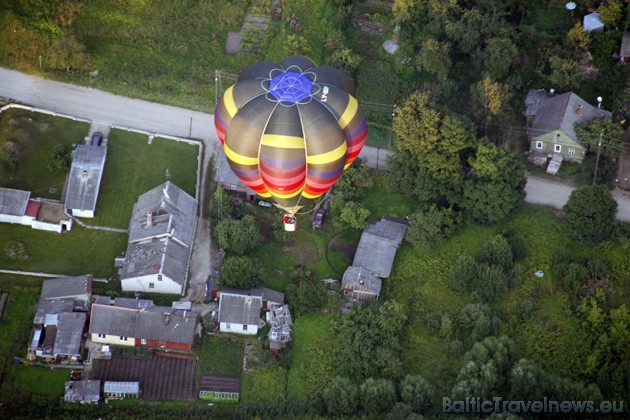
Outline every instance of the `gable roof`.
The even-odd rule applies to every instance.
[[[158,340],[176,343],[193,344],[197,323],[198,313],[166,307],[156,306],[146,309],[135,309],[117,306],[92,304],[91,319],[89,333],[94,334],[103,334],[124,337],[132,337],[136,339]]]
[[[120,278],[125,279],[139,277],[152,274],[163,274],[175,282],[183,286],[187,277],[188,265],[191,249],[170,238],[162,238],[148,241],[129,244],[125,258],[119,270]]]
[[[397,250],[405,236],[407,229],[406,220],[383,217],[380,221],[371,223],[363,232],[356,251],[353,262],[353,266],[360,267],[370,271],[380,278],[389,278],[394,260]]]
[[[73,152],[73,158],[67,188],[65,206],[66,209],[95,210],[106,157],[107,148],[88,145],[83,144],[79,144]]]
[[[190,247],[192,243],[197,219],[197,200],[169,181],[168,181],[139,196],[134,208],[130,224],[129,243],[136,242],[149,238],[170,236],[185,246]]]
[[[346,289],[353,285],[360,284],[359,289],[355,286],[351,289],[373,294],[379,297],[382,285],[382,280],[370,271],[361,267],[353,266],[349,266],[344,273],[342,281],[342,289]]]
[[[219,313],[219,323],[230,323],[248,325],[254,325],[258,326],[260,319],[260,312],[262,308],[262,298],[259,296],[253,296],[226,294],[220,294]]]
[[[27,191],[0,187],[0,214],[16,216],[23,216],[25,213],[31,192]]]
[[[228,294],[246,296],[254,296],[259,297],[266,301],[279,304],[284,304],[284,293],[276,291],[272,289],[266,288],[244,289],[240,289],[227,286],[223,286],[220,290],[220,294]]]
[[[89,295],[92,291],[92,275],[86,275],[82,276],[66,277],[44,280],[42,287],[40,298],[48,300],[52,299],[76,297],[82,295]]]
[[[103,305],[116,306],[125,308],[136,309],[149,309],[155,307],[154,301],[147,299],[138,299],[119,297],[114,297],[99,295],[95,295],[93,303]]]
[[[83,312],[61,312],[58,316],[57,330],[54,341],[53,350],[53,354],[58,355],[73,355],[78,356],[81,352],[81,342],[87,318],[87,314]]]
[[[100,400],[101,380],[82,380],[80,381],[67,381],[65,384],[65,401],[70,402],[92,402]]]
[[[557,95],[551,95],[546,93],[537,97],[538,102],[530,104],[528,107],[530,114],[534,116],[531,128],[528,129],[528,134],[533,137],[555,131],[560,130],[572,140],[577,142],[577,137],[575,133],[574,126],[576,124],[590,121],[597,118],[611,118],[613,113],[593,106],[571,91],[566,93]],[[578,109],[581,105],[581,115],[579,115]],[[533,95],[528,94],[528,98],[533,99]],[[529,108],[535,105],[535,114],[533,108]]]
[[[226,376],[203,374],[201,378],[199,386],[199,391],[216,392],[241,393],[241,378],[239,377]]]

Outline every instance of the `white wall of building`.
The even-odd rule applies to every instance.
[[[154,293],[177,294],[182,294],[182,285],[174,281],[165,275],[161,275],[162,279],[158,281],[158,273],[140,277],[121,279],[121,286],[123,291],[134,291]]]
[[[94,218],[94,211],[90,210],[71,209],[70,212],[73,216],[77,217],[86,218]]]
[[[128,346],[132,347],[135,346],[135,337],[122,337],[110,335],[105,335],[105,337],[99,337],[99,334],[93,333],[92,332],[91,337],[92,342],[96,343],[109,344],[115,345]]]
[[[256,335],[258,331],[258,325],[247,325],[245,330],[243,324],[230,323],[220,322],[220,332],[226,332],[235,333],[247,335]]]

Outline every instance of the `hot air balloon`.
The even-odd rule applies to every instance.
[[[302,207],[326,193],[358,156],[365,142],[367,131],[366,118],[356,99],[353,85],[349,78],[339,70],[329,67],[318,67],[305,56],[290,56],[278,64],[264,61],[253,64],[242,71],[236,84],[227,89],[217,103],[214,116],[215,126],[231,169],[240,180],[260,196],[266,198],[285,211],[283,219],[286,230],[295,230],[295,215]]]

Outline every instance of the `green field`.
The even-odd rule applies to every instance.
[[[239,337],[224,337],[205,335],[200,339],[196,339],[195,352],[199,358],[198,372],[199,376],[206,373],[218,375],[233,376],[240,376],[242,368],[244,340]]]
[[[277,366],[275,367],[266,367],[258,370],[252,374],[244,374],[242,385],[242,396],[241,401],[244,403],[259,401],[278,401],[286,399],[286,387],[287,373],[284,368]]]
[[[7,382],[17,382],[27,387],[32,394],[41,395],[61,396],[64,394],[65,382],[70,380],[70,372],[66,369],[52,369],[41,367],[18,365],[10,367],[7,377]]]
[[[97,230],[89,230],[75,224],[70,232],[59,234],[33,229],[27,226],[7,224],[1,223],[0,228],[0,268],[8,269],[48,273],[52,274],[69,275],[93,274],[97,277],[110,277],[114,271],[114,258],[119,255],[127,248],[127,235]],[[29,258],[11,259],[4,251],[7,241],[18,241],[24,244]]]
[[[69,119],[51,116],[18,109],[10,109],[0,115],[0,186],[31,191],[31,198],[41,197],[55,199],[60,199],[67,171],[60,169],[49,170],[50,156],[50,149],[56,144],[61,143],[67,145],[69,151],[73,144],[82,144],[89,131],[89,125]],[[14,168],[5,161],[9,154],[13,154],[18,162]]]
[[[197,177],[197,158],[199,150],[198,146],[161,138],[154,138],[152,144],[148,144],[148,139],[146,135],[115,129],[108,135],[107,157],[94,219],[83,219],[87,224],[120,228],[128,228],[133,206],[140,195],[165,182],[167,169],[170,181],[194,197]]]
[[[19,355],[20,350],[24,350],[29,337],[38,300],[38,294],[23,292],[10,292],[3,316],[0,320],[0,356],[11,357]],[[0,291],[2,287],[0,283]]]

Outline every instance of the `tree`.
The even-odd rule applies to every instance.
[[[236,254],[241,255],[250,250],[258,246],[260,242],[260,235],[259,228],[254,218],[250,215],[246,215],[241,220],[229,219],[224,219],[217,224],[214,231],[219,246],[227,250]]]
[[[600,154],[600,156],[615,158],[619,157],[623,149],[622,137],[623,135],[623,127],[610,119],[602,118],[597,118],[588,122],[576,124],[574,127],[578,141],[586,147],[589,151]]]
[[[523,237],[516,232],[511,229],[507,229],[502,235],[508,241],[513,256],[513,260],[516,262],[522,261],[524,259],[529,255],[529,251],[527,243]]]
[[[414,17],[418,15],[418,8],[423,6],[423,2],[419,0],[394,0],[392,7],[392,12],[395,22],[399,24],[406,22],[410,20]]]
[[[507,239],[501,235],[496,235],[486,239],[476,254],[475,258],[478,263],[492,265],[499,267],[505,270],[511,269],[514,264],[514,259],[510,245]]]
[[[291,34],[287,36],[283,49],[285,56],[296,55],[307,55],[310,53],[311,49],[306,38],[296,34]]]
[[[498,82],[494,82],[488,76],[470,87],[470,95],[471,109],[470,113],[477,123],[484,124],[486,136],[488,129],[488,125],[499,116],[500,116],[511,96],[507,86]]]
[[[49,151],[50,161],[48,166],[50,170],[59,169],[66,169],[69,167],[71,160],[71,153],[70,148],[65,144],[61,143],[57,143],[53,145]]]
[[[286,295],[287,301],[291,306],[291,310],[294,317],[299,317],[305,314],[319,311],[326,304],[326,299],[325,288],[321,282],[316,280],[315,272],[312,267],[302,266],[296,266],[291,273],[291,281],[286,290]]]
[[[461,215],[450,207],[441,209],[432,204],[427,211],[414,213],[409,218],[409,232],[408,237],[410,242],[415,246],[420,248],[424,247],[431,248],[441,243],[452,236],[461,222]]]
[[[465,209],[464,214],[478,223],[489,224],[495,223],[503,219],[522,203],[525,195],[524,190],[525,183],[524,172],[524,164],[513,154],[488,142],[481,142],[478,147],[475,156],[470,158],[469,162],[473,170],[470,176],[464,181],[463,196],[459,205]]]
[[[433,400],[435,397],[433,388],[421,375],[406,375],[400,383],[400,393],[402,401],[410,406],[415,413],[426,414],[432,410]]]
[[[485,264],[480,264],[478,267],[478,271],[473,283],[472,284],[472,291],[480,298],[482,302],[497,302],[503,300],[507,294],[510,284],[510,280],[505,272],[501,267]]]
[[[346,202],[341,210],[340,219],[346,225],[353,229],[363,229],[365,226],[365,224],[370,215],[369,211],[363,204],[352,201]]]
[[[500,325],[500,320],[490,307],[486,304],[482,303],[473,303],[465,306],[461,312],[458,324],[458,328],[460,335],[467,334],[465,341],[468,343],[474,343],[482,340],[497,333]]]
[[[467,293],[473,290],[473,284],[475,284],[479,269],[478,264],[473,258],[468,255],[460,255],[451,266],[448,277],[448,284],[453,290],[464,293]]]
[[[549,57],[549,64],[551,73],[548,80],[562,90],[573,90],[578,88],[583,79],[583,74],[579,66],[579,62],[573,59],[567,59],[556,56]]]
[[[393,383],[389,380],[383,379],[368,378],[359,388],[361,405],[364,413],[370,416],[381,414],[390,411],[396,402],[396,390]]]
[[[590,33],[584,31],[582,24],[578,21],[573,28],[571,28],[567,34],[567,40],[569,44],[581,49],[585,51],[589,50],[592,39]]]
[[[440,42],[432,38],[429,38],[422,43],[421,49],[416,59],[416,62],[419,70],[423,70],[432,75],[438,80],[442,80],[446,79],[452,64],[450,53],[451,48],[449,43],[445,42]]]
[[[451,393],[454,400],[463,400],[467,397],[478,396],[487,400],[507,389],[509,374],[514,364],[516,350],[514,342],[506,336],[499,337],[489,337],[475,344],[471,350],[465,354],[464,359],[465,363],[457,377],[456,383]]]
[[[260,269],[256,267],[255,263],[251,258],[242,256],[228,256],[225,260],[221,268],[221,275],[219,279],[222,286],[223,285],[244,289],[251,289],[257,287],[262,280],[262,273]]]
[[[416,159],[421,169],[427,170],[428,174],[437,179],[459,180],[463,175],[460,154],[465,150],[474,147],[475,143],[473,126],[469,122],[459,117],[443,113],[429,104],[430,98],[428,94],[416,91],[409,96],[394,118],[394,130],[397,136],[396,152],[403,151],[409,152],[411,156]]]
[[[354,414],[358,411],[359,394],[357,385],[347,378],[336,376],[323,390],[321,397],[327,412],[332,416],[350,416]]]
[[[602,4],[598,9],[598,13],[600,14],[600,18],[606,27],[613,28],[615,29],[622,17],[623,11],[623,4],[622,0],[605,0]]]
[[[509,37],[494,37],[487,40],[484,52],[484,71],[491,79],[496,80],[503,79],[509,74],[512,64],[513,58],[518,56],[518,50],[516,46]]]
[[[329,60],[332,65],[341,69],[347,72],[352,73],[358,69],[362,62],[362,57],[358,54],[353,53],[352,50],[346,47],[344,47],[334,51],[330,56]]]
[[[591,243],[598,243],[611,237],[616,230],[615,220],[617,212],[617,204],[609,190],[604,185],[587,186],[578,187],[571,194],[568,201],[563,208],[565,214],[564,223],[565,230],[572,239]]]
[[[85,48],[73,35],[54,38],[47,51],[45,61],[48,66],[55,69],[65,69],[68,73],[72,69],[83,69],[89,67],[89,58],[85,52]]]

